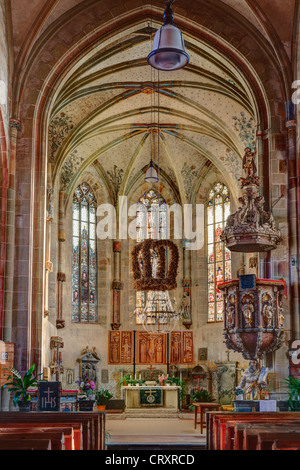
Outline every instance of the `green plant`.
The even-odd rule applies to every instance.
[[[14,392],[14,396],[13,401],[15,407],[17,406],[19,401],[23,401],[24,404],[28,404],[30,402],[31,398],[28,393],[28,389],[33,386],[37,385],[37,378],[32,376],[35,368],[35,363],[30,368],[25,374],[23,378],[17,370],[13,368],[5,369],[11,371],[12,375],[9,375],[7,378],[8,381],[0,388],[3,389],[7,388],[10,392]]]
[[[104,389],[102,388],[95,393],[95,398],[97,405],[101,406],[106,406],[108,402],[113,396],[107,389]]]
[[[215,401],[206,389],[202,389],[195,391],[191,396],[192,400],[195,402],[204,402],[206,403]]]
[[[119,384],[120,386],[124,386],[129,383],[131,383],[131,379],[129,375],[126,375],[121,378],[123,379],[120,379]]]
[[[289,376],[284,382],[287,388],[289,393],[289,397],[288,401],[290,406],[292,410],[298,409],[300,405],[300,383],[299,379],[291,376]],[[295,402],[296,402],[298,406],[295,406]]]

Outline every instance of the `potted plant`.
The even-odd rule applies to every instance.
[[[98,411],[104,411],[108,402],[113,396],[110,392],[106,389],[101,388],[100,390],[96,391],[95,397],[96,401],[96,404],[98,408]]]
[[[213,402],[215,401],[206,389],[200,389],[191,394],[191,398],[193,402],[200,403],[208,403]]]
[[[19,411],[30,411],[30,405],[31,397],[28,393],[28,389],[37,385],[38,382],[36,377],[33,377],[33,373],[35,368],[35,363],[30,368],[25,374],[23,378],[19,372],[15,368],[5,369],[10,370],[12,374],[7,377],[7,382],[0,388],[3,389],[7,388],[10,392],[14,392],[13,402],[15,407],[18,405],[19,407]]]
[[[300,383],[299,379],[295,377],[289,376],[284,382],[288,390],[288,402],[290,407],[292,411],[300,411]]]
[[[121,386],[127,386],[130,381],[131,380],[129,375],[126,375],[121,378],[123,379],[120,379],[119,384]]]

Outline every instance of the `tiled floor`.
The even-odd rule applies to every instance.
[[[108,444],[145,443],[166,444],[205,445],[205,435],[200,435],[199,429],[194,430],[194,419],[145,419],[140,419],[136,420],[132,419],[110,419],[107,417],[106,429],[109,435]]]

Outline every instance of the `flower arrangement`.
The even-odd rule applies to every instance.
[[[166,376],[162,374],[163,375],[159,375],[158,378],[158,380],[161,386],[164,386],[164,384],[168,379],[169,378],[167,374]]]
[[[87,375],[82,376],[84,377],[79,377],[79,379],[74,383],[77,383],[79,387],[79,391],[83,394],[88,396],[94,394],[96,387],[96,383],[88,378]]]

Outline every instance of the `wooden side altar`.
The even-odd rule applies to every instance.
[[[130,409],[153,408],[158,407],[166,409],[171,409],[179,411],[179,395],[180,387],[176,386],[161,386],[158,385],[154,386],[122,386],[122,394],[125,394],[125,402],[126,410]]]

